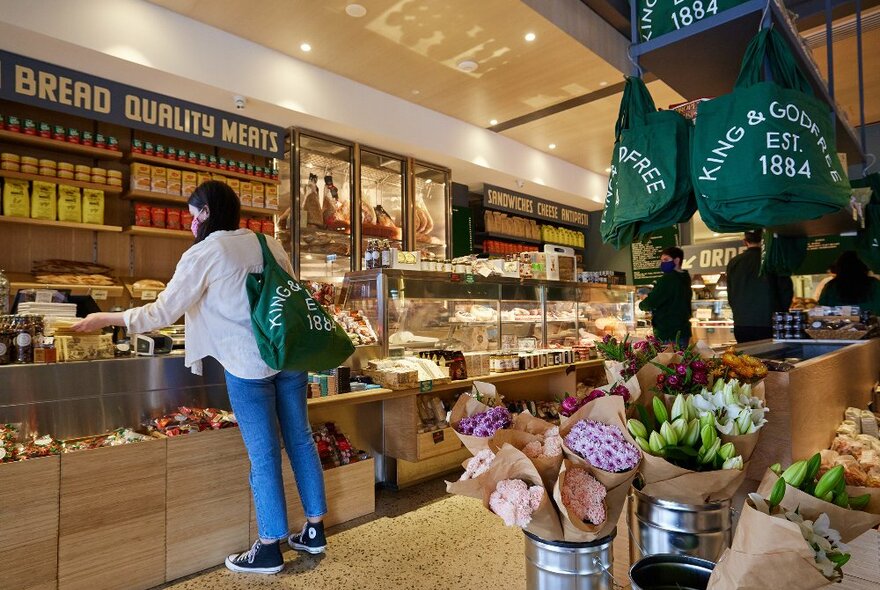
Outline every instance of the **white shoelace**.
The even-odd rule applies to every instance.
[[[257,539],[248,552],[240,554],[236,561],[241,561],[246,559],[249,564],[252,564],[258,551],[261,546],[261,542]]]

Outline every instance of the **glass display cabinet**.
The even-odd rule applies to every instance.
[[[352,178],[354,147],[340,140],[294,131],[292,135],[296,157],[291,165],[294,169],[291,195],[297,215],[286,218],[282,228],[293,228],[293,243],[298,244],[298,256],[294,256],[295,265],[301,279],[322,277],[342,279],[345,273],[353,269],[352,261],[355,254],[353,246],[351,216],[354,188]]]
[[[370,241],[387,242],[390,247],[405,250],[406,186],[404,181],[406,165],[404,159],[369,149],[359,149],[360,171],[361,251],[366,251]],[[362,261],[358,261],[359,269],[362,265]]]
[[[443,259],[449,258],[449,250],[451,226],[451,208],[451,192],[450,171],[435,166],[418,162],[412,162],[414,203],[411,226],[414,236],[414,248],[421,251],[424,256]]]
[[[620,339],[628,333],[635,334],[636,330],[634,294],[634,288],[629,286],[609,286],[583,283],[578,285],[579,296],[578,301],[578,319],[579,333],[582,338],[588,334],[602,336],[609,334]]]
[[[548,285],[545,290],[546,294],[546,305],[547,347],[570,347],[578,344],[581,337],[578,319],[578,307],[580,286],[576,285],[566,286],[560,286]]]

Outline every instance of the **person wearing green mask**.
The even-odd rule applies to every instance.
[[[689,344],[691,333],[691,302],[692,298],[691,279],[689,273],[682,269],[683,251],[677,247],[668,247],[661,252],[660,267],[663,273],[654,286],[651,292],[639,305],[641,310],[652,312],[652,322],[655,336],[663,342],[675,343],[683,349]]]

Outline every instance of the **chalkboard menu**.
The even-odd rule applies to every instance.
[[[678,226],[673,226],[655,232],[641,242],[632,242],[631,251],[634,285],[652,285],[663,273],[659,267],[661,254],[664,249],[671,246],[677,246],[679,237]]]

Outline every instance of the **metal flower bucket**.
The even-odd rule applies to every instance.
[[[628,500],[627,518],[630,537],[630,563],[635,563],[644,557],[657,554],[669,554],[688,555],[712,561],[716,561],[732,541],[732,516],[731,501],[727,500],[701,505],[693,505],[655,498],[644,494],[632,486]]]
[[[684,555],[658,554],[641,559],[631,567],[629,575],[632,590],[705,590],[715,564],[710,561]]]
[[[613,555],[612,545],[616,533],[616,529],[608,536],[590,543],[573,543],[545,540],[525,531],[526,584],[527,590],[612,590],[614,580],[612,575]]]

